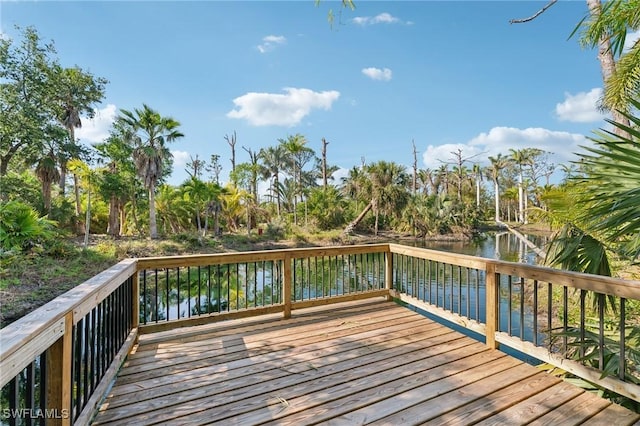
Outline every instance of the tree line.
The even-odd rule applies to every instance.
[[[57,228],[84,235],[87,242],[89,232],[156,237],[183,232],[196,232],[200,238],[225,232],[248,232],[259,227],[278,236],[300,225],[309,230],[343,229],[347,232],[388,230],[422,236],[446,233],[470,233],[484,220],[527,223],[532,215],[565,229],[565,237],[584,234],[602,243],[604,252],[621,246],[621,242],[638,239],[595,226],[593,220],[563,210],[562,204],[587,207],[580,211],[611,215],[603,209],[589,209],[598,201],[589,197],[603,192],[585,190],[622,175],[597,172],[616,146],[628,146],[628,153],[606,163],[613,169],[635,159],[637,138],[635,117],[637,86],[626,71],[637,65],[638,41],[629,51],[622,51],[627,29],[637,29],[633,6],[638,2],[614,0],[583,22],[583,44],[601,46],[606,35],[610,47],[606,54],[613,55],[613,64],[624,64],[625,86],[614,104],[610,99],[621,73],[608,74],[603,109],[622,105],[611,122],[614,130],[593,138],[604,147],[587,154],[576,164],[559,166],[564,172],[564,181],[553,186],[549,179],[558,166],[550,162],[548,153],[535,148],[515,149],[490,157],[483,163],[459,150],[435,169],[419,168],[414,142],[412,168],[385,161],[355,165],[340,180],[335,178],[337,167],[328,162],[330,143],[323,138],[319,155],[303,134],[288,135],[259,150],[238,143],[236,131],[223,137],[232,152],[228,183],[221,183],[221,153],[212,153],[209,159],[192,158],[187,166],[189,178],[177,187],[166,182],[174,167],[169,145],[184,136],[178,120],[161,114],[148,105],[120,111],[107,139],[91,147],[82,146],[74,135],[85,117],[92,117],[97,105],[103,100],[108,81],[77,66],[66,68],[59,64],[53,44],[44,42],[34,28],[21,29],[21,40],[0,39],[0,164],[1,234],[5,247],[13,247],[9,235],[19,235],[25,223],[56,224]],[[634,251],[625,245],[627,254]]]

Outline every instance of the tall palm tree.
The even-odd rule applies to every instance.
[[[126,203],[132,198],[135,191],[135,166],[132,159],[132,148],[127,144],[125,136],[116,126],[104,142],[94,146],[100,157],[97,162],[107,165],[102,172],[102,176],[99,182],[101,194],[104,198],[109,200],[109,216],[107,230],[108,234],[114,236],[122,235],[125,222],[124,217]]]
[[[133,145],[133,156],[138,174],[149,194],[149,215],[150,237],[154,239],[158,237],[156,220],[155,197],[155,188],[166,170],[165,169],[172,156],[166,144],[184,136],[178,129],[181,123],[170,117],[164,117],[144,103],[143,108],[132,111],[122,110],[118,120],[130,131],[130,140]]]
[[[374,235],[378,235],[380,213],[387,215],[398,215],[408,200],[409,194],[407,190],[408,177],[404,168],[405,167],[393,162],[380,161],[369,166],[368,169],[371,181],[372,203],[372,208],[375,215],[375,220]]]
[[[526,205],[523,185],[524,181],[524,166],[530,164],[532,157],[530,151],[527,149],[522,149],[518,150],[514,149],[510,149],[510,160],[517,166],[518,172],[518,222],[522,223],[526,223],[525,216]]]
[[[640,5],[640,0],[610,0],[603,5],[601,0],[587,0],[589,15],[580,22],[574,33],[578,30],[582,30],[580,42],[584,46],[597,47],[605,89],[603,99],[603,107],[611,111],[613,120],[625,126],[629,126],[629,121],[624,113],[628,112],[633,100],[638,94],[640,90],[640,42],[636,40],[629,50],[625,52],[624,47],[628,32],[640,29],[640,20],[638,12]],[[625,129],[621,127],[615,127],[615,132],[622,136],[628,136]]]
[[[56,160],[53,151],[50,151],[47,155],[40,159],[35,170],[36,174],[42,185],[42,193],[44,205],[44,208],[47,214],[51,214],[51,200],[52,186],[55,181],[59,179],[60,174],[57,168]]]
[[[280,145],[260,149],[259,156],[262,162],[262,177],[265,179],[269,179],[269,189],[272,199],[275,195],[277,216],[281,218],[281,203],[280,192],[275,189],[279,186],[279,176],[285,164],[285,156],[284,147]]]
[[[298,133],[290,136],[286,139],[279,139],[280,144],[288,155],[288,160],[291,170],[295,191],[293,200],[294,222],[297,225],[297,196],[301,193],[300,180],[301,170],[304,162],[308,161],[313,153],[312,149],[306,146],[307,142],[306,138],[302,135]]]
[[[495,221],[500,223],[500,196],[499,179],[500,179],[502,170],[506,168],[510,161],[500,153],[494,157],[490,156],[489,158],[490,164],[487,168],[487,176],[493,181],[494,185],[495,209]]]
[[[476,207],[479,208],[480,206],[480,196],[481,182],[483,178],[483,172],[482,168],[478,163],[474,163],[472,170],[472,173],[475,180],[476,198]]]

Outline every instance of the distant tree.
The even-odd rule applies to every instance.
[[[287,139],[280,139],[279,141],[288,156],[291,175],[293,180],[293,184],[295,191],[293,200],[294,222],[297,225],[297,196],[301,193],[300,182],[302,167],[313,157],[314,153],[312,149],[306,146],[307,142],[306,138],[300,134],[287,136]]]
[[[144,103],[142,109],[136,109],[132,111],[122,110],[119,119],[129,132],[129,137],[133,147],[133,156],[138,174],[149,194],[149,225],[151,238],[158,238],[155,203],[155,189],[164,172],[168,161],[172,156],[166,145],[184,136],[178,129],[181,123],[170,117],[164,117]]]
[[[123,234],[125,222],[125,206],[128,201],[134,200],[137,190],[136,169],[132,157],[133,148],[127,142],[127,136],[122,128],[115,125],[110,132],[109,136],[105,141],[94,146],[98,154],[98,164],[104,164],[99,179],[99,190],[102,197],[109,202],[109,211],[107,229],[107,234],[114,236],[119,236]]]
[[[262,162],[261,174],[264,179],[269,179],[269,190],[271,197],[276,199],[276,210],[279,218],[281,215],[281,200],[280,191],[277,190],[280,182],[280,174],[285,166],[285,160],[286,162],[284,147],[280,145],[260,149],[259,158]]]
[[[192,178],[201,179],[204,171],[206,167],[206,161],[200,160],[197,153],[195,158],[191,156],[189,162],[187,162],[185,171],[186,171],[188,175]]]
[[[42,193],[45,212],[48,214],[51,213],[52,184],[59,179],[60,174],[57,168],[57,163],[53,151],[51,151],[39,160],[35,170],[36,174],[42,185]]]
[[[57,116],[59,121],[69,133],[69,149],[64,150],[59,157],[61,179],[60,184],[62,194],[65,193],[66,164],[69,159],[79,157],[73,154],[78,150],[72,145],[76,145],[75,129],[82,127],[81,114],[92,119],[95,114],[94,106],[104,99],[105,87],[108,82],[105,78],[97,77],[77,66],[69,68],[63,68],[57,65],[54,68],[54,77]],[[77,177],[73,182],[77,188]]]
[[[310,190],[307,200],[309,216],[317,228],[324,230],[335,228],[343,225],[345,220],[346,201],[338,189],[332,186],[314,188]]]
[[[229,136],[230,135],[225,135],[224,138],[225,140],[229,145],[231,149],[231,162],[232,166],[231,170],[232,174],[235,170],[236,164],[236,151],[235,147],[237,142],[237,137],[235,129],[233,133],[233,134]]]
[[[494,184],[495,210],[495,221],[500,223],[500,189],[499,182],[501,175],[502,170],[506,168],[509,162],[508,158],[504,157],[502,154],[498,154],[498,155],[494,157],[490,156],[489,158],[490,164],[487,168],[487,176],[491,179]]]

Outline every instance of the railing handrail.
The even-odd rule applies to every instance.
[[[69,313],[73,313],[73,324],[77,323],[84,315],[109,295],[109,290],[119,285],[136,272],[136,265],[137,259],[125,259],[113,266],[68,291],[0,330],[0,361],[2,365],[0,387],[6,384],[5,378],[11,378],[25,367],[33,359],[32,352],[42,348],[35,356],[47,349],[46,345],[38,344],[38,340],[42,338],[46,341],[51,343],[58,339],[65,331],[64,326],[60,327]],[[6,363],[9,357],[14,358],[24,365]],[[18,351],[20,356],[15,356]]]
[[[391,243],[389,247],[391,253],[403,254],[426,259],[443,262],[457,266],[468,267],[486,271],[489,264],[495,265],[495,273],[514,275],[565,286],[578,289],[592,291],[599,293],[623,298],[640,300],[640,280],[631,280],[557,269],[545,266],[527,264],[467,255],[422,248],[412,247]]]

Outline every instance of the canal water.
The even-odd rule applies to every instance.
[[[493,259],[530,264],[540,264],[543,260],[523,242],[514,235],[508,232],[499,232],[482,234],[481,236],[470,241],[417,241],[411,245],[419,247]],[[548,237],[536,235],[524,235],[536,246],[544,249],[548,242]]]
[[[414,246],[474,256],[535,265],[542,264],[544,260],[523,242],[514,235],[508,232],[486,234],[472,241],[431,241],[417,242]],[[511,313],[509,307],[508,277],[502,276],[500,286],[500,322],[499,327],[500,331],[508,332],[510,326],[515,333],[522,328],[524,341],[533,341],[533,307],[528,299],[524,302],[523,313],[517,304],[511,303]],[[472,307],[479,298],[479,321],[484,321],[486,316],[484,307],[485,293],[485,288],[483,284],[476,289],[471,286],[469,295]],[[524,235],[527,239],[540,248],[545,249],[549,241],[549,237],[534,235]],[[512,286],[511,295],[512,299],[519,299],[520,286]],[[537,362],[515,351],[511,354],[531,363]],[[474,334],[467,330],[447,322],[448,325],[466,334]],[[542,341],[548,336],[542,331],[538,331],[538,341]],[[427,313],[420,312],[438,321],[444,321]],[[454,307],[457,302],[453,294],[453,300]],[[482,336],[473,336],[481,340]]]

